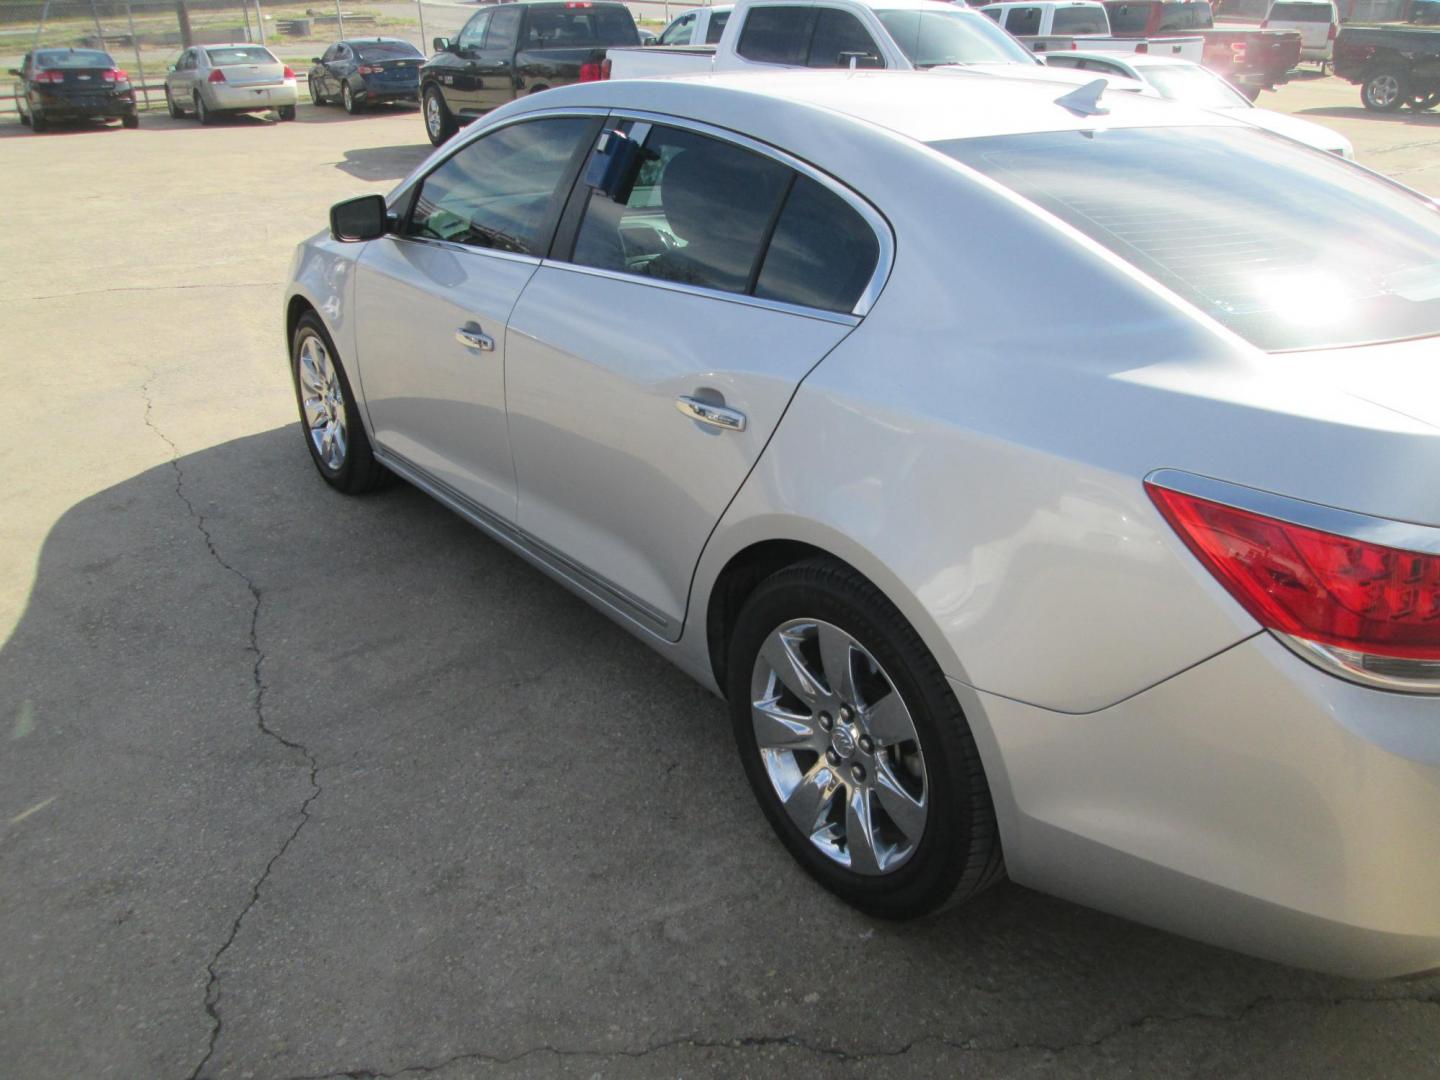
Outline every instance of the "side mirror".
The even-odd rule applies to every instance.
[[[332,238],[344,242],[355,242],[373,240],[386,234],[389,228],[388,210],[384,197],[378,194],[370,194],[344,201],[333,206],[330,212],[330,230]]]
[[[437,52],[448,52],[453,51],[451,39],[437,36],[433,39],[432,43],[434,48]]]
[[[314,64],[318,64],[322,63],[321,57],[312,57],[311,62]]]
[[[12,68],[8,69],[8,73],[12,76],[18,77],[22,77],[22,73],[17,69]]]
[[[167,71],[172,73],[178,70],[178,65],[174,64],[168,65]]]

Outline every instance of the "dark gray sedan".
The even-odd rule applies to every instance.
[[[342,40],[330,46],[322,56],[314,58],[314,64],[309,73],[309,88],[312,101],[318,105],[338,102],[350,113],[355,113],[367,106],[396,100],[418,102],[420,69],[426,57],[413,45],[401,39],[385,38]]]

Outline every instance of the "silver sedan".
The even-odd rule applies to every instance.
[[[403,477],[542,569],[728,701],[742,764],[764,814],[802,868],[849,903],[882,918],[916,917],[972,896],[1002,877],[1199,938],[1302,965],[1359,975],[1414,973],[1440,962],[1440,486],[1440,394],[1434,357],[1440,326],[1440,215],[1432,202],[1353,165],[1231,119],[1136,95],[992,76],[839,72],[581,84],[506,105],[439,150],[387,198],[367,195],[333,208],[330,229],[297,249],[283,315],[305,446],[329,486],[356,495]]]
[[[248,43],[192,47],[185,50],[167,72],[165,83],[166,104],[172,118],[192,114],[202,124],[211,124],[219,115],[274,111],[280,120],[294,120],[299,93],[295,72],[263,46]]]

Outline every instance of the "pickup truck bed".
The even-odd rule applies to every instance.
[[[1440,30],[1416,29],[1393,27],[1342,27],[1336,40],[1333,55],[1334,75],[1361,86],[1362,104],[1371,111],[1392,112],[1406,106],[1418,111],[1434,108],[1440,101]]]

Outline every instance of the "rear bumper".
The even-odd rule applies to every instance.
[[[1380,692],[1344,682],[1308,665],[1263,633],[1139,695],[1097,713],[1059,714],[954,684],[985,754],[1010,875],[1017,882],[1185,935],[1279,961],[1356,977],[1396,976],[1440,968],[1440,744],[1440,699]]]
[[[136,112],[136,104],[132,93],[110,97],[102,100],[79,100],[58,95],[42,94],[33,100],[33,109],[48,120],[75,120],[93,118],[119,118]]]
[[[1301,47],[1301,61],[1331,61],[1333,54],[1333,42],[1327,42],[1323,47]]]
[[[277,108],[297,105],[299,100],[298,87],[292,79],[284,83],[261,87],[232,86],[223,84],[207,84],[204,93],[211,108],[218,111],[261,111]]]
[[[357,98],[370,103],[400,100],[418,102],[420,91],[418,81],[410,85],[373,85],[365,84],[358,88],[351,87]]]

